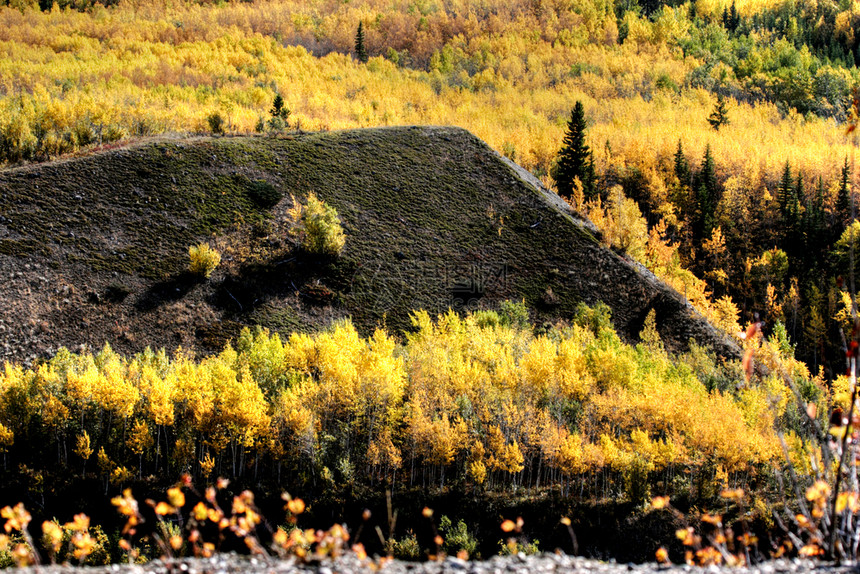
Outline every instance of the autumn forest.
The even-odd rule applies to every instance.
[[[0,10],[0,163],[7,168],[111,150],[132,141],[161,136],[262,134],[282,138],[294,133],[396,125],[456,125],[467,129],[528,171],[596,225],[601,243],[655,273],[738,346],[739,356],[729,359],[693,342],[684,353],[667,351],[652,313],[632,340],[616,334],[606,305],[580,305],[575,315],[537,329],[524,302],[437,316],[412,308],[412,328],[362,333],[346,318],[314,334],[247,328],[220,352],[206,356],[175,349],[153,349],[128,357],[111,349],[60,351],[50,358],[0,369],[0,475],[27,477],[33,498],[56,473],[89,477],[107,492],[157,476],[170,482],[185,473],[202,482],[221,476],[247,483],[459,488],[477,492],[553,492],[593,500],[617,498],[645,506],[656,496],[683,493],[694,501],[714,500],[724,488],[744,488],[753,515],[766,522],[780,502],[783,476],[833,479],[819,448],[829,426],[849,432],[836,412],[853,412],[854,385],[845,365],[856,346],[855,261],[860,245],[856,200],[860,3],[850,0],[385,0],[273,0],[198,2],[183,0],[6,0]],[[574,181],[560,153],[574,116],[582,158]],[[800,527],[811,548],[826,548],[811,527]],[[351,242],[339,231],[330,257]]]

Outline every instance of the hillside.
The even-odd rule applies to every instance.
[[[494,308],[501,300],[525,300],[537,324],[571,317],[579,302],[609,304],[617,330],[629,340],[635,340],[649,309],[655,309],[661,334],[671,349],[684,350],[690,337],[717,349],[720,354],[736,355],[736,348],[686,306],[683,297],[659,283],[645,268],[599,245],[592,225],[577,218],[561,200],[528,174],[464,130],[455,128],[403,127],[265,137],[158,139],[85,157],[0,171],[0,271],[4,278],[4,305],[0,307],[1,359],[30,362],[63,346],[76,350],[83,344],[95,349],[108,342],[118,351],[137,352],[148,346],[216,351],[244,325],[259,324],[281,332],[314,329],[349,315],[363,333],[385,324],[394,333],[410,328],[409,312],[424,308],[432,314],[451,308]],[[320,261],[293,253],[276,223],[292,205],[291,194],[303,199],[310,190],[338,209],[348,241],[339,261]],[[225,260],[209,281],[199,282],[185,273],[188,245],[207,240],[221,248]],[[261,181],[284,193],[281,201],[269,209]]]

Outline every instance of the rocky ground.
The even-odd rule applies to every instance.
[[[421,308],[433,315],[453,310],[494,309],[504,300],[525,301],[537,327],[573,317],[579,303],[610,305],[614,327],[624,339],[636,342],[647,314],[653,309],[662,338],[671,351],[685,351],[691,338],[722,356],[739,357],[739,348],[694,312],[685,299],[632,260],[609,250],[596,239],[596,229],[522,168],[510,163],[468,132],[457,128],[407,127],[267,137],[159,138],[84,157],[0,170],[0,360],[31,365],[61,348],[100,350],[106,342],[126,356],[148,348],[216,353],[245,326],[260,325],[283,334],[324,329],[335,319],[350,316],[361,333],[369,334],[382,324],[393,334],[411,330],[411,312]],[[336,262],[302,254],[283,225],[294,196],[301,199],[311,191],[337,209],[348,241]],[[205,241],[222,252],[221,264],[206,282],[187,274],[189,246]]]
[[[643,573],[718,572],[725,569],[714,566],[703,568],[684,565],[662,566],[655,564],[626,564],[600,561],[557,554],[545,554],[537,556],[498,556],[486,561],[463,561],[455,558],[421,563],[416,562],[360,560],[351,553],[332,560],[309,563],[298,562],[292,559],[285,560],[248,558],[225,554],[206,559],[161,560],[142,565],[125,566],[117,565],[81,569],[72,567],[44,567],[38,570],[31,568],[18,570],[18,574],[68,574],[85,570],[87,574],[308,574],[358,574],[371,573],[394,574],[515,574],[549,573],[618,574],[630,572]],[[837,574],[859,572],[856,564],[838,565],[800,560],[776,560],[745,568],[730,568],[731,572],[743,574],[777,574],[803,572],[816,572]]]

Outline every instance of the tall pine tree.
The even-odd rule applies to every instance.
[[[724,8],[722,18],[723,26],[730,32],[735,32],[740,24],[740,17],[736,7],[735,1],[733,0],[730,9]]]
[[[824,209],[824,198],[825,192],[823,178],[819,176],[817,186],[814,197],[807,199],[802,218],[805,240],[805,246],[802,256],[801,269],[813,272],[812,277],[819,270],[824,259],[824,250],[826,245],[827,231]]]
[[[725,101],[722,95],[718,95],[718,99],[712,112],[708,118],[708,121],[713,129],[719,131],[720,127],[729,123],[727,109]]]
[[[709,145],[707,145],[699,173],[696,178],[694,189],[696,206],[694,234],[697,244],[710,237],[716,222],[716,212],[719,199],[719,187],[716,176],[715,165]]]
[[[683,151],[681,140],[679,138],[677,150],[674,156],[674,168],[675,174],[682,186],[690,185],[691,179],[691,174],[689,164]]]
[[[363,63],[367,63],[369,58],[365,46],[365,36],[363,26],[363,22],[359,22],[359,23],[355,39],[355,52],[358,60]]]
[[[569,196],[573,194],[574,179],[578,178],[582,185],[585,200],[591,199],[596,195],[594,170],[592,154],[585,142],[585,135],[587,124],[582,103],[577,101],[571,113],[571,117],[568,123],[568,128],[551,174],[555,182],[558,193],[562,196]]]
[[[784,233],[784,239],[783,241],[784,249],[792,262],[798,262],[798,258],[802,257],[803,231],[803,215],[801,212],[801,205],[805,198],[805,192],[803,176],[802,172],[798,171],[794,186],[791,187],[788,196],[783,225]]]
[[[841,169],[840,185],[837,197],[836,209],[836,213],[838,233],[840,236],[846,224],[850,220],[851,214],[850,191],[850,169],[847,156],[846,155],[842,171]]]
[[[800,208],[801,204],[806,198],[805,186],[804,184],[803,173],[799,171],[797,175],[796,182],[794,190],[793,199],[791,207],[792,215],[796,222],[800,220]]]
[[[783,173],[777,188],[777,200],[779,205],[780,213],[784,222],[789,218],[791,206],[794,194],[794,188],[791,173],[790,163],[787,159]]]

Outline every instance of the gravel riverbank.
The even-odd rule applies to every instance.
[[[387,574],[530,574],[534,573],[585,574],[659,573],[664,574],[718,572],[723,571],[741,574],[785,574],[807,572],[834,574],[860,573],[857,565],[835,565],[804,560],[774,560],[746,568],[691,567],[686,565],[660,566],[653,564],[622,564],[554,554],[546,554],[535,556],[498,556],[485,561],[463,561],[452,557],[441,561],[420,563],[396,561],[379,562],[368,559],[362,561],[351,553],[332,560],[310,563],[302,563],[291,560],[248,558],[225,554],[206,559],[159,560],[143,565],[118,565],[82,568],[58,566],[12,570],[18,574],[148,574]]]

